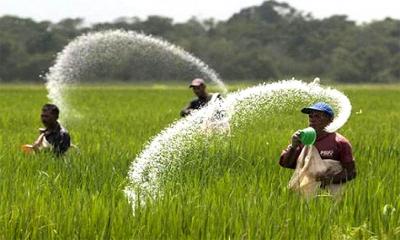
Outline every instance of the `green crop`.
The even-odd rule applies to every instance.
[[[207,139],[197,139],[198,144],[180,159],[176,169],[167,175],[157,196],[146,200],[145,204],[132,206],[123,191],[128,184],[127,175],[131,163],[151,138],[179,117],[179,112],[192,97],[190,90],[183,88],[159,88],[127,86],[80,87],[72,91],[69,100],[78,114],[66,117],[66,126],[79,150],[72,148],[64,158],[57,158],[48,153],[27,155],[21,152],[20,145],[34,141],[38,134],[37,128],[42,127],[39,119],[41,106],[47,102],[45,89],[41,87],[1,86],[0,94],[0,239],[237,239],[400,239],[400,137],[400,87],[371,87],[359,89],[355,86],[342,88],[353,104],[352,116],[339,132],[351,141],[357,168],[357,178],[346,185],[345,193],[339,200],[323,195],[307,202],[286,188],[293,171],[281,168],[278,164],[279,155],[289,142],[292,133],[307,126],[307,117],[294,109],[301,108],[301,104],[272,114],[265,113],[237,129],[232,129],[232,136]]]

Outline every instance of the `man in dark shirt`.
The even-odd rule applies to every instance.
[[[206,85],[203,79],[197,78],[196,77],[191,83],[189,87],[192,88],[193,92],[197,97],[197,98],[191,101],[180,113],[181,116],[184,117],[191,114],[194,110],[197,110],[203,107],[212,99],[214,95],[208,93],[206,89]],[[220,99],[220,94],[216,94],[215,96]]]
[[[330,159],[339,161],[343,169],[342,171],[336,174],[329,174],[322,176],[318,176],[317,180],[322,182],[321,186],[326,186],[330,184],[340,184],[355,178],[356,174],[355,163],[352,154],[352,148],[350,142],[343,136],[335,132],[331,133],[325,131],[325,127],[333,121],[334,113],[330,105],[324,102],[318,102],[311,106],[301,110],[301,112],[309,115],[309,126],[312,127],[316,130],[317,136],[314,145],[318,151],[322,159]],[[301,144],[299,130],[292,135],[291,144],[282,152],[279,163],[282,167],[295,169],[296,167],[297,160],[304,145]]]
[[[70,136],[67,130],[60,125],[58,121],[59,114],[59,110],[57,106],[53,104],[45,104],[42,108],[41,116],[41,120],[45,128],[40,128],[40,135],[32,146],[35,151],[41,150],[42,149],[49,148],[57,155],[61,155],[65,153],[69,148],[71,144]]]

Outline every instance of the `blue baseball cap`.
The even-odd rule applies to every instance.
[[[302,109],[301,112],[307,114],[311,113],[311,111],[320,111],[326,113],[328,116],[333,117],[334,117],[334,112],[331,106],[328,104],[324,102],[318,102],[308,107]]]

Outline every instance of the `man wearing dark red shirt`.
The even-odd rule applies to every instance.
[[[318,102],[311,106],[301,110],[302,113],[308,114],[309,118],[309,126],[315,129],[317,134],[317,137],[314,145],[318,151],[322,159],[330,159],[339,161],[343,169],[342,171],[336,174],[331,174],[327,173],[326,175],[317,177],[317,181],[321,181],[323,187],[330,184],[340,184],[355,178],[356,174],[355,163],[352,154],[352,148],[350,142],[343,136],[335,132],[331,133],[325,131],[325,127],[333,121],[334,113],[330,105],[324,102]],[[296,131],[292,136],[291,143],[281,154],[279,163],[282,167],[295,169],[297,160],[304,145],[301,144],[300,137],[300,131]]]

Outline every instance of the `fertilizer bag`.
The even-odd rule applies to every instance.
[[[305,145],[302,150],[297,160],[297,163],[295,171],[289,183],[289,188],[300,193],[307,198],[311,197],[316,196],[317,192],[321,185],[321,182],[316,180],[318,176],[329,175],[333,175],[338,173],[342,171],[342,167],[339,161],[328,159],[322,160],[315,146],[311,145]],[[340,189],[340,185],[335,184],[331,184],[326,187],[329,192],[334,195],[338,193]]]

